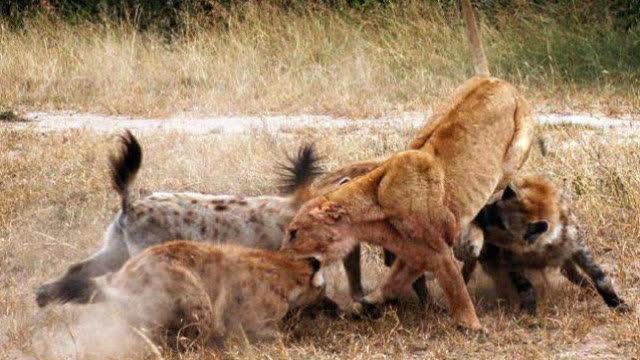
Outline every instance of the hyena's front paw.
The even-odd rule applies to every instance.
[[[378,319],[382,317],[383,313],[382,309],[377,305],[363,300],[358,302],[353,302],[349,307],[348,313],[350,314],[352,318],[357,320],[370,319]]]
[[[339,318],[341,310],[338,304],[332,300],[326,297],[325,297],[314,303],[306,306],[301,309],[300,314],[301,316],[310,318],[315,319],[318,315],[323,314],[330,318]]]
[[[36,301],[37,305],[41,308],[47,306],[52,300],[52,294],[51,296],[52,289],[52,285],[48,284],[42,284],[36,291]]]
[[[276,341],[280,336],[280,332],[279,334],[278,330],[274,327],[269,326],[264,328],[252,331],[247,331],[246,334],[248,339],[253,342],[263,342],[267,343]]]
[[[361,301],[363,312],[362,311],[363,316],[364,316],[369,319],[377,319],[382,317],[383,316],[383,312],[379,305],[374,304],[363,300],[364,301]]]
[[[634,311],[633,307],[629,305],[623,301],[621,301],[617,306],[612,309],[616,311],[616,312],[624,314],[628,313],[632,313]]]
[[[521,310],[525,312],[530,315],[535,316],[537,312],[537,305],[535,300],[523,300],[520,306]]]
[[[460,324],[456,324],[456,329],[465,335],[470,337],[474,337],[478,339],[485,339],[489,332],[485,327],[479,326],[471,328]]]

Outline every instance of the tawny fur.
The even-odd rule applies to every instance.
[[[290,309],[317,301],[324,295],[324,280],[315,259],[295,259],[285,252],[247,248],[233,245],[215,245],[190,241],[173,241],[150,248],[131,258],[118,272],[96,280],[84,280],[67,289],[69,301],[78,303],[105,302],[110,305],[134,326],[150,329],[155,337],[168,335],[167,344],[174,345],[184,337],[190,344],[194,339],[206,344],[214,340],[219,341],[230,335],[244,333],[250,338],[267,339],[277,336],[277,324]]]
[[[516,180],[513,187],[506,190],[501,199],[485,207],[478,216],[476,221],[483,230],[485,243],[480,259],[483,269],[496,278],[506,272],[521,297],[523,309],[531,313],[535,312],[536,306],[535,290],[525,275],[525,271],[561,268],[564,275],[571,281],[581,286],[594,287],[609,307],[622,311],[627,311],[631,308],[617,295],[609,278],[595,261],[585,241],[583,230],[571,206],[570,197],[556,187],[548,177],[539,175],[528,175]]]
[[[350,164],[337,169],[328,174],[321,175],[312,182],[310,189],[319,191],[312,191],[312,193],[322,193],[322,190],[326,190],[331,184],[344,184],[368,173],[383,164],[384,160],[370,160]],[[467,267],[475,265],[482,249],[484,240],[481,229],[472,222],[467,228],[463,230],[460,238],[453,248],[456,259],[464,263]],[[359,245],[343,260],[352,294],[355,299],[362,297],[362,289],[360,271],[360,247]],[[426,284],[427,276],[425,275],[415,280],[412,286],[421,304],[425,305],[429,299],[429,294]],[[395,254],[387,249],[384,249],[384,264],[387,266],[392,266],[396,258]],[[433,278],[429,273],[429,279]]]
[[[464,282],[455,262],[451,249],[472,220],[493,194],[506,186],[527,159],[533,136],[534,123],[531,119],[529,106],[511,85],[501,80],[485,76],[476,76],[466,81],[454,92],[452,101],[434,116],[412,141],[407,151],[394,155],[374,170],[326,195],[311,200],[302,206],[289,226],[286,246],[304,256],[313,255],[327,262],[342,258],[360,241],[372,242],[392,251],[399,257],[386,281],[375,291],[364,298],[364,303],[379,303],[395,295],[426,271],[433,272],[447,298],[455,320],[458,324],[471,329],[481,328]],[[476,26],[474,22],[467,21],[468,26]]]

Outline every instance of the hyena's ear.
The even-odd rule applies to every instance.
[[[502,195],[501,200],[507,200],[518,197],[517,196],[517,194],[515,190],[512,186],[513,185],[508,185],[504,190]]]
[[[504,221],[495,202],[484,206],[473,221],[483,229],[487,229],[489,227],[497,227],[502,230],[506,230],[506,227]]]
[[[549,226],[548,221],[544,220],[539,220],[541,221],[532,222],[528,224],[527,229],[524,236],[525,241],[530,244],[534,242],[540,236],[548,230]]]

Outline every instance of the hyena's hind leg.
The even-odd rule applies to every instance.
[[[105,235],[103,247],[97,252],[87,259],[70,267],[64,277],[72,276],[81,277],[94,277],[103,275],[109,272],[113,272],[119,269],[129,258],[129,254],[124,237],[125,236],[120,224],[115,220],[109,227]]]
[[[100,276],[118,270],[126,261],[130,257],[124,239],[124,235],[118,223],[115,220],[110,226],[106,233],[103,247],[97,252],[87,259],[79,263],[72,265],[60,279],[54,281],[40,286],[36,292],[36,302],[42,308],[52,302],[65,302],[64,297],[65,290],[74,280],[83,279]]]
[[[565,277],[571,282],[583,288],[592,288],[591,281],[584,275],[583,275],[572,260],[568,260],[562,265],[561,270],[561,274]]]
[[[192,293],[187,292],[175,302],[173,312],[173,320],[168,324],[166,338],[167,344],[175,350],[184,351],[194,346],[219,343],[224,335],[218,332],[212,318],[213,314],[210,303],[207,297],[202,296],[200,291]]]
[[[361,247],[359,243],[343,260],[343,264],[347,277],[351,295],[355,299],[359,299],[363,297],[364,293],[362,286],[361,273]]]
[[[622,299],[618,296],[614,289],[610,279],[598,264],[596,264],[590,251],[585,248],[583,248],[574,253],[570,261],[575,262],[592,280],[598,292],[603,299],[607,306],[617,311],[624,312],[628,312],[633,309]]]
[[[179,284],[179,294],[168,309],[170,313],[166,327],[166,343],[175,350],[184,351],[195,346],[211,344],[219,344],[225,333],[225,328],[222,317],[223,313],[216,314],[214,310],[215,305],[211,301],[199,278],[186,269],[180,268],[175,268],[167,275],[167,281],[172,284]]]

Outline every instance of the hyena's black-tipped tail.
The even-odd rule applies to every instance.
[[[285,194],[293,194],[296,198],[305,199],[308,197],[309,186],[314,178],[321,174],[322,170],[319,164],[320,159],[315,148],[314,144],[305,144],[299,148],[296,157],[288,157],[288,163],[284,164],[278,164],[280,172],[280,190]]]
[[[124,134],[120,135],[120,141],[121,147],[119,153],[113,154],[109,157],[112,183],[113,187],[119,194],[121,198],[121,205],[123,214],[126,214],[129,207],[129,185],[134,179],[141,165],[142,159],[142,150],[136,138],[132,135],[130,131],[126,130]]]

